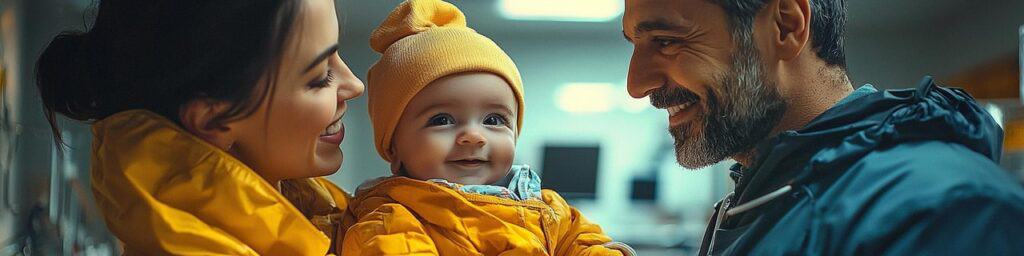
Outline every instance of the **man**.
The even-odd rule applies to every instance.
[[[623,24],[624,37],[635,45],[628,75],[628,93],[635,98],[649,97],[653,106],[667,110],[678,162],[688,168],[704,167],[730,157],[738,162],[731,175],[736,183],[736,190],[720,202],[704,236],[699,255],[935,255],[1024,255],[1024,188],[996,165],[1001,153],[1002,130],[965,92],[936,86],[927,76],[917,88],[879,92],[868,84],[855,90],[847,76],[842,42],[846,13],[844,0],[627,0]]]

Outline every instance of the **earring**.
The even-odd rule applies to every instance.
[[[393,174],[396,174],[400,171],[401,165],[399,161],[395,160],[395,161],[390,162],[390,169]]]
[[[391,165],[391,171],[394,176],[407,176],[407,174],[404,170],[402,166],[401,162],[396,160],[397,161],[392,162]]]

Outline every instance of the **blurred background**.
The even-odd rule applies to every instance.
[[[700,170],[687,170],[675,164],[665,113],[652,109],[646,99],[632,99],[625,93],[625,79],[632,48],[621,36],[622,0],[466,0],[452,2],[465,12],[470,26],[497,42],[515,60],[523,76],[527,106],[522,134],[518,142],[516,164],[530,164],[543,173],[544,185],[562,193],[590,219],[600,224],[610,236],[640,249],[643,255],[676,255],[692,252],[698,244],[713,204],[732,188],[726,171],[731,161]],[[0,119],[0,255],[120,255],[117,239],[110,235],[92,201],[88,172],[91,137],[88,125],[67,122],[62,132],[72,147],[62,157],[56,154],[35,86],[34,63],[47,43],[61,30],[84,30],[93,18],[98,0],[0,0]],[[1020,94],[1021,60],[1024,56],[1024,0],[959,1],[849,0],[849,20],[845,43],[850,76],[856,86],[869,83],[881,89],[914,87],[924,75],[933,75],[944,85],[965,88],[975,96],[1007,131],[1002,166],[1024,181],[1024,114]],[[361,79],[378,55],[368,47],[369,34],[400,0],[338,0],[338,11],[342,27],[341,56]],[[329,177],[350,192],[363,181],[388,174],[388,166],[375,152],[364,96],[355,100],[346,116],[347,134],[342,147],[346,157],[341,171]]]

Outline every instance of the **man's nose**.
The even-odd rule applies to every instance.
[[[654,65],[653,56],[649,52],[644,50],[640,47],[634,47],[633,53],[630,60],[627,78],[627,90],[630,96],[634,98],[642,98],[648,95],[656,89],[661,87],[662,84],[655,74],[656,74],[658,67]]]

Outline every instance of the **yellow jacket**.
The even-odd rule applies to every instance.
[[[119,113],[93,124],[94,141],[92,151],[92,187],[96,201],[104,216],[108,227],[124,244],[126,254],[225,255],[325,255],[333,245],[331,239],[322,232],[280,193],[256,173],[238,160],[185,131],[175,124],[159,115],[143,110],[132,110]],[[323,199],[343,210],[347,204],[346,193],[325,179],[317,177],[306,182],[330,195]]]
[[[603,246],[612,240],[601,232],[600,226],[589,222],[575,209],[571,207],[555,192],[546,189],[541,192],[541,200],[518,201],[499,197],[462,192],[438,184],[401,177],[392,177],[381,181],[372,187],[357,193],[350,203],[342,228],[346,230],[341,247],[341,255],[592,255],[623,255],[620,251]]]

